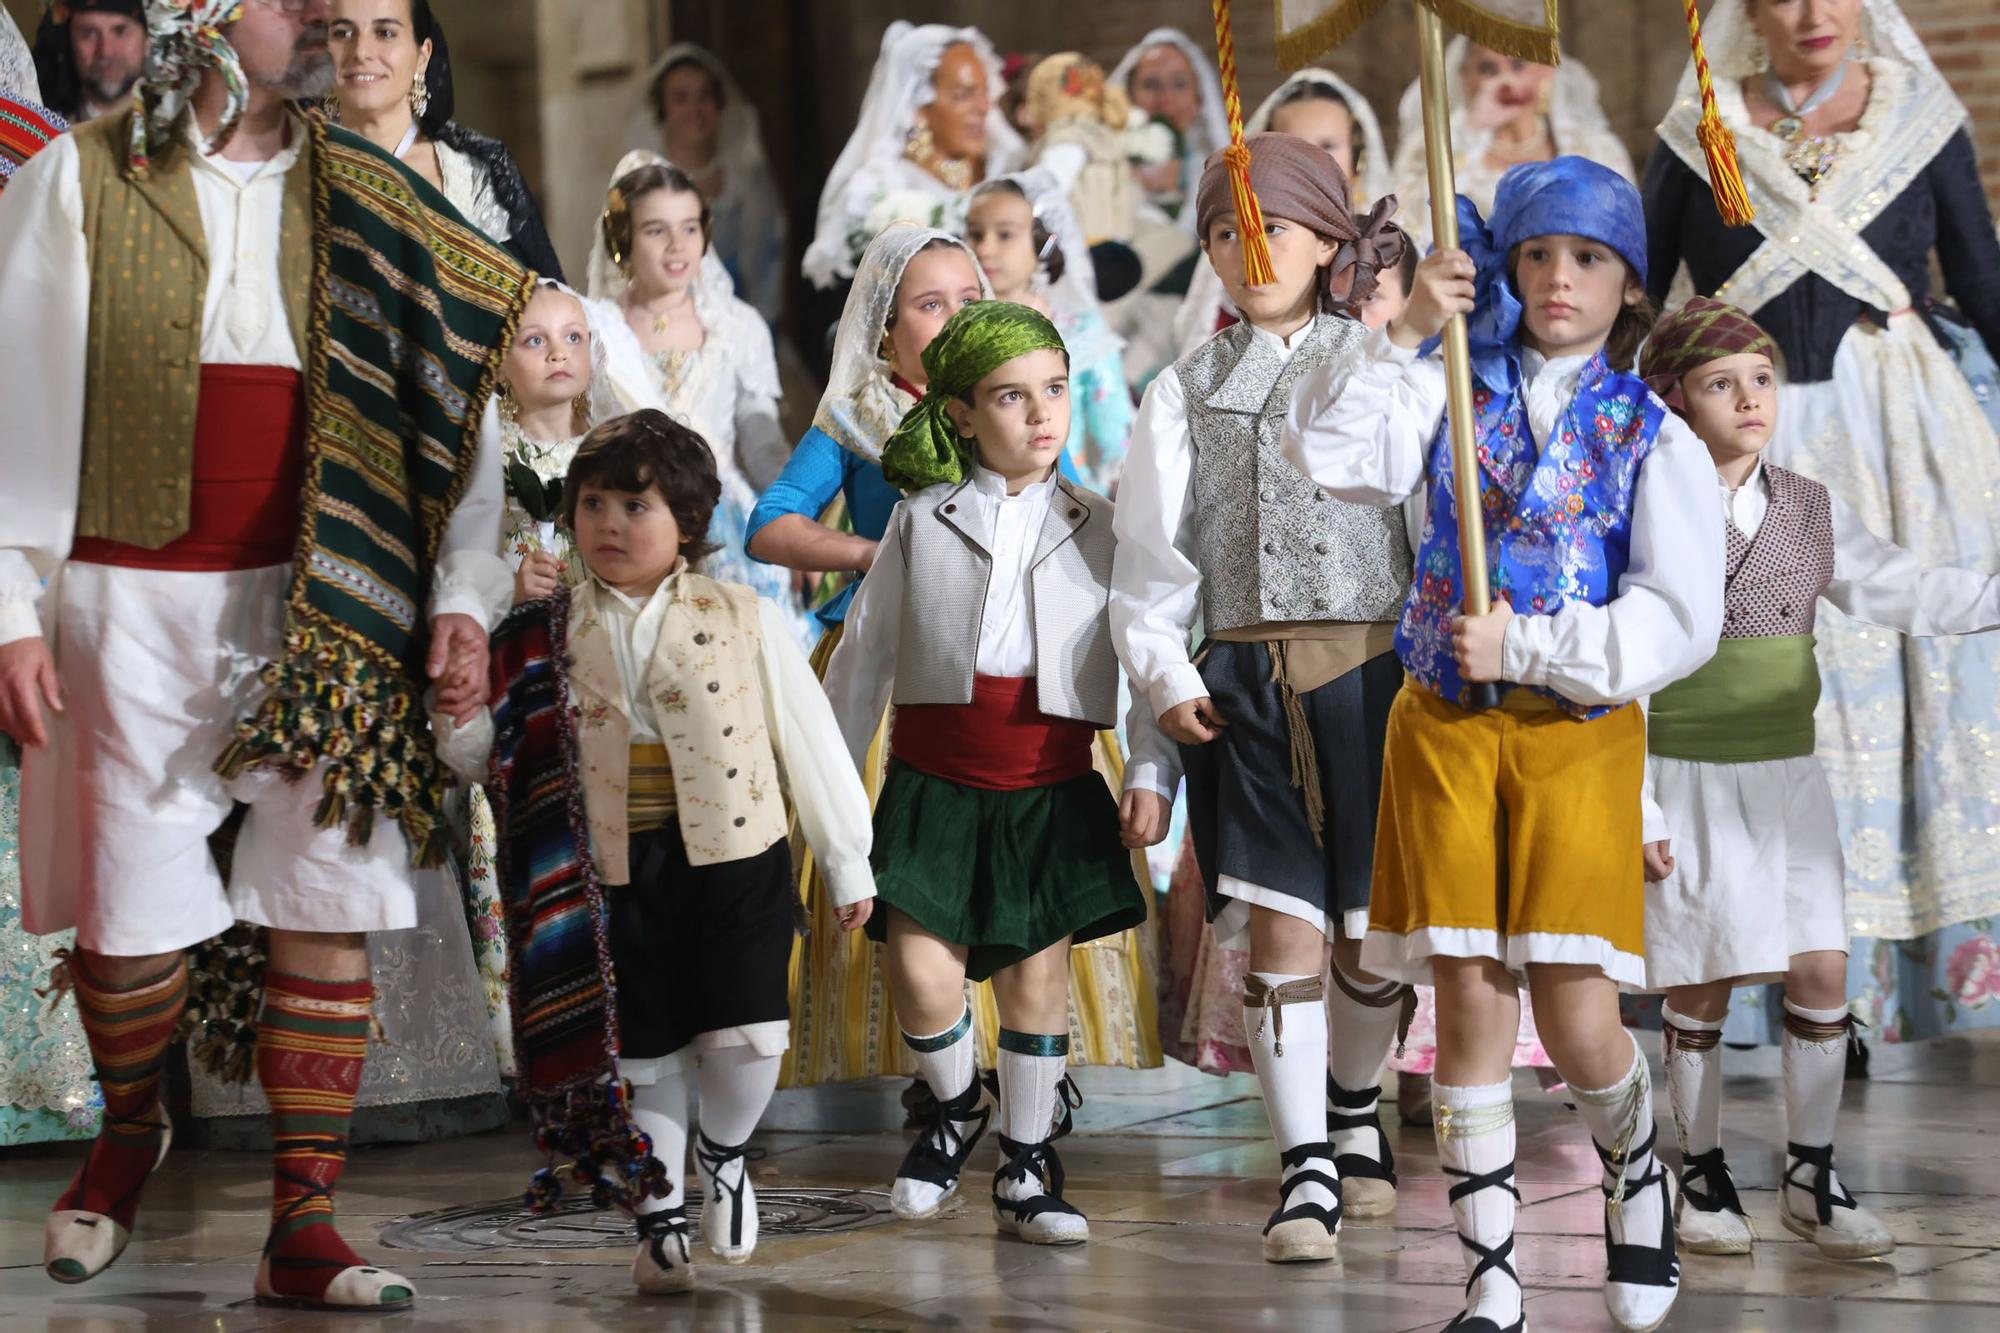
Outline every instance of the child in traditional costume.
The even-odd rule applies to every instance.
[[[1377,1112],[1377,1084],[1411,992],[1359,970],[1359,941],[1366,919],[1384,729],[1402,675],[1390,650],[1394,616],[1411,579],[1411,545],[1400,513],[1329,500],[1278,452],[1287,405],[1306,375],[1351,354],[1366,332],[1353,312],[1376,291],[1378,270],[1398,263],[1404,245],[1388,200],[1357,222],[1344,175],[1323,150],[1290,134],[1250,136],[1250,181],[1265,213],[1276,281],[1250,287],[1224,154],[1209,158],[1196,203],[1201,240],[1232,301],[1246,317],[1164,372],[1144,396],[1122,485],[1112,617],[1122,659],[1187,766],[1190,829],[1219,945],[1251,950],[1243,991],[1244,1025],[1282,1162],[1279,1204],[1264,1232],[1264,1256],[1273,1263],[1331,1259],[1344,1207],[1366,1216],[1393,1208],[1396,1175]],[[1326,994],[1323,953],[1334,941],[1336,995]],[[1197,612],[1208,637],[1197,661],[1189,656]],[[1340,1035],[1329,1060],[1327,1008]]]
[[[1050,171],[1033,169],[985,181],[972,192],[963,233],[992,285],[995,299],[1027,304],[1055,322],[1071,360],[1071,425],[1065,455],[1072,460],[1084,484],[1104,495],[1115,492],[1135,409],[1123,372],[1123,341],[1109,329],[1099,308],[1089,245],[1066,196]]]
[[[1644,880],[1638,843],[1645,756],[1644,716],[1629,703],[1684,677],[1712,654],[1722,618],[1721,536],[1710,463],[1700,441],[1626,368],[1645,329],[1646,244],[1638,192],[1613,171],[1577,157],[1514,168],[1500,184],[1491,221],[1460,199],[1464,251],[1437,251],[1423,262],[1406,312],[1371,337],[1351,377],[1323,369],[1301,388],[1286,430],[1285,453],[1337,500],[1394,505],[1429,486],[1421,549],[1395,643],[1408,677],[1390,717],[1373,896],[1363,961],[1373,970],[1435,985],[1440,1049],[1433,1096],[1440,1154],[1470,1271],[1467,1307],[1453,1327],[1486,1333],[1525,1326],[1514,1262],[1514,1128],[1508,1064],[1517,1031],[1516,972],[1527,972],[1543,1042],[1563,1075],[1604,1165],[1608,1310],[1621,1329],[1651,1329],[1666,1317],[1678,1289],[1670,1183],[1657,1159],[1648,1068],[1619,1020],[1618,989],[1644,986]],[[1477,618],[1463,616],[1459,528],[1443,366],[1418,349],[1456,313],[1469,313],[1483,522],[1494,609]],[[1499,707],[1476,708],[1477,682],[1511,683]]]
[[[886,703],[895,702],[890,767],[877,810],[874,862],[882,904],[869,935],[887,944],[886,961],[901,1032],[936,1100],[893,1185],[892,1206],[904,1218],[932,1217],[956,1192],[961,1171],[993,1115],[979,1080],[965,981],[992,978],[1001,1021],[998,1057],[1001,1159],[992,1192],[1000,1230],[1035,1244],[1078,1244],[1089,1237],[1085,1216],[1063,1198],[1064,1173],[1053,1142],[1069,1132],[1076,1093],[1067,1080],[1069,946],[1139,926],[1148,908],[1128,851],[1163,837],[1177,766],[1143,709],[1129,719],[1134,749],[1119,804],[1093,769],[1095,735],[1115,720],[1120,674],[1106,611],[1113,552],[1112,504],[1056,473],[1069,425],[1069,365],[1059,333],[1043,314],[1015,303],[981,302],[956,313],[923,354],[928,389],[882,450],[885,474],[912,493],[896,508],[828,672],[827,688],[856,766],[864,765]]]
[[[592,430],[564,481],[563,516],[590,577],[576,587],[518,608],[495,635],[495,673],[504,693],[492,714],[441,743],[457,770],[476,775],[489,748],[511,934],[518,1057],[540,1144],[572,1154],[603,1200],[626,1200],[638,1215],[633,1281],[646,1293],[685,1291],[693,1285],[681,1180],[687,1143],[689,1081],[701,1094],[695,1156],[706,1186],[702,1228],[711,1251],[729,1263],[745,1262],[757,1244],[757,1205],[744,1160],[747,1141],[775,1088],[788,1031],[787,981],[795,903],[785,817],[788,799],[819,860],[846,929],[866,921],[873,893],[867,799],[847,762],[825,697],[776,606],[749,589],[694,573],[720,490],[713,456],[699,436],[658,411],[642,411]]]
[[[1784,980],[1783,1072],[1788,1144],[1779,1200],[1779,1220],[1830,1258],[1852,1259],[1886,1254],[1895,1246],[1887,1229],[1840,1184],[1833,1165],[1833,1141],[1846,1065],[1848,941],[1842,847],[1831,788],[1814,751],[1819,678],[1814,652],[1815,609],[1821,599],[1860,622],[1915,636],[1964,634],[2000,628],[2000,579],[1962,569],[1926,569],[1914,555],[1872,534],[1850,508],[1821,484],[1762,461],[1778,422],[1778,350],[1768,334],[1737,307],[1697,296],[1654,328],[1640,366],[1648,381],[1701,437],[1714,463],[1725,522],[1725,612],[1719,651],[1705,667],[1650,698],[1647,847],[1646,956],[1648,989],[1666,991],[1663,1034],[1667,1084],[1684,1161],[1678,1230],[1687,1249],[1710,1254],[1748,1254],[1754,1236],[1729,1174],[1721,1143],[1722,1024],[1733,987]]]

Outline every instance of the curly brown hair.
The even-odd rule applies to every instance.
[[[682,554],[696,564],[719,549],[707,536],[721,490],[714,454],[701,435],[659,410],[645,409],[599,424],[585,436],[563,481],[561,522],[574,531],[576,509],[583,486],[638,494],[657,489],[681,531]]]
[[[669,164],[651,163],[634,169],[618,179],[607,193],[605,206],[600,218],[600,225],[607,250],[614,262],[622,267],[630,258],[633,241],[632,209],[641,198],[658,190],[693,194],[701,203],[700,219],[705,249],[712,240],[713,214],[709,201],[685,172]]]

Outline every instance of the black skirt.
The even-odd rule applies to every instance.
[[[1217,741],[1181,748],[1187,784],[1190,830],[1212,920],[1230,900],[1216,891],[1223,874],[1289,895],[1333,918],[1368,906],[1388,715],[1405,675],[1395,653],[1384,653],[1300,697],[1315,750],[1325,817],[1318,831],[1310,825],[1303,793],[1291,783],[1291,738],[1279,683],[1273,679],[1270,651],[1266,644],[1212,640],[1199,668],[1210,697],[1229,724]]]
[[[705,1032],[789,1019],[788,971],[793,942],[795,892],[788,843],[783,838],[755,856],[712,865],[690,866],[677,819],[630,838],[630,884],[605,887],[615,978],[621,1057],[646,1060],[672,1054]]]

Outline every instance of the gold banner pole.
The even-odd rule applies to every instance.
[[[1476,451],[1468,336],[1465,316],[1455,314],[1443,329],[1443,347],[1459,528],[1462,604],[1466,616],[1484,615],[1490,608],[1490,587],[1485,547],[1479,466]],[[1445,41],[1444,24],[1429,7],[1419,2],[1416,7],[1421,64],[1420,79],[1434,241],[1439,249],[1459,249],[1455,180],[1444,57]],[[1501,698],[1498,684],[1474,685],[1470,696],[1475,707],[1495,707]]]

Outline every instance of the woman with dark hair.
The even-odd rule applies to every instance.
[[[456,124],[450,58],[445,35],[427,0],[335,0],[328,42],[337,72],[332,114],[339,123],[387,151],[439,189],[461,214],[544,277],[562,280],[562,271],[533,197],[505,145]]]
[[[712,246],[741,296],[774,328],[784,307],[786,228],[784,202],[773,179],[763,143],[757,109],[716,56],[691,42],[669,46],[650,68],[628,128],[628,148],[658,151],[690,177],[710,205]]]

